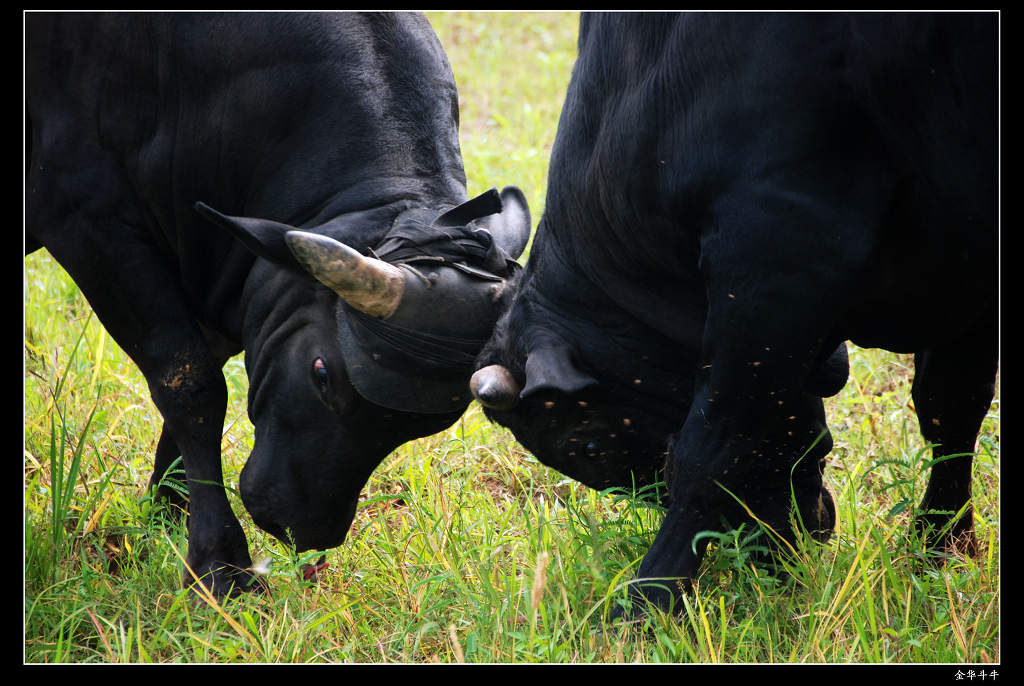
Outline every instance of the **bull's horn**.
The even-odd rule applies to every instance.
[[[300,265],[319,281],[333,290],[353,308],[375,317],[385,318],[394,313],[400,303],[404,290],[404,279],[402,271],[397,267],[381,260],[364,256],[350,247],[327,236],[300,231],[288,231],[285,235],[285,242]]]
[[[475,398],[485,407],[492,409],[504,410],[513,408],[518,402],[520,389],[509,370],[500,365],[491,365],[475,371],[470,380],[470,389]]]

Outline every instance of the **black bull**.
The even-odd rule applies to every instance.
[[[971,504],[971,466],[976,437],[993,395],[998,359],[998,16],[994,14],[601,14],[582,16],[578,53],[552,153],[545,212],[511,304],[481,356],[471,386],[492,419],[508,427],[540,460],[596,488],[666,481],[668,512],[639,569],[633,593],[668,608],[695,575],[708,539],[693,545],[698,532],[753,524],[746,510],[792,543],[795,520],[821,540],[831,534],[836,509],[822,482],[823,460],[831,447],[821,398],[839,391],[846,379],[845,342],[915,354],[913,397],[921,431],[936,459],[915,525],[931,546],[976,551]]]
[[[151,482],[155,487],[180,454],[188,483],[189,534],[186,581],[194,574],[219,595],[252,581],[247,541],[223,491],[220,449],[227,394],[221,367],[244,348],[255,444],[239,481],[242,500],[258,525],[301,550],[337,546],[351,524],[360,490],[377,463],[400,443],[447,428],[470,401],[467,384],[473,361],[499,314],[502,292],[529,235],[529,214],[522,194],[512,187],[468,200],[458,137],[458,99],[450,65],[428,22],[419,14],[28,14],[26,22],[27,159],[26,253],[45,246],[73,278],[113,338],[141,369],[164,421]]]

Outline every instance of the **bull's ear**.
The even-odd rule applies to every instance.
[[[571,394],[592,386],[597,385],[598,381],[577,368],[572,359],[572,352],[566,345],[537,348],[528,354],[525,365],[526,384],[519,396],[524,399],[537,392],[547,390],[555,390],[567,394]]]
[[[227,230],[255,254],[278,264],[293,266],[297,266],[285,242],[285,233],[296,228],[285,224],[265,219],[227,216],[201,202],[197,202],[194,207],[199,214],[221,227]]]
[[[513,186],[507,186],[501,192],[502,209],[500,213],[493,215],[487,219],[487,226],[497,245],[513,259],[517,259],[523,252],[529,239],[531,230],[531,218],[527,201],[523,193],[517,188]]]
[[[194,208],[198,213],[229,232],[257,256],[302,274],[306,274],[305,266],[295,259],[285,240],[286,232],[296,231],[299,227],[267,219],[226,215],[201,202],[196,202]],[[303,230],[308,232],[323,235],[350,246],[361,244],[363,238],[360,223],[342,215],[317,226]]]

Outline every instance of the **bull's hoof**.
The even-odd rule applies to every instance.
[[[822,485],[815,496],[799,503],[800,526],[804,528],[813,540],[822,543],[827,542],[833,534],[837,515],[834,500],[829,490]]]
[[[616,604],[609,613],[609,621],[616,624],[638,624],[648,617],[652,611],[659,610],[668,614],[678,613],[682,609],[681,595],[691,591],[692,587],[688,580],[678,579],[661,579],[642,582],[637,580],[630,585],[627,602]]]
[[[639,605],[636,601],[632,601],[628,606],[621,604],[617,604],[610,612],[608,618],[608,623],[616,626],[636,625],[640,624],[647,616],[647,607]]]
[[[185,569],[183,575],[183,585],[190,588],[199,596],[206,596],[211,595],[217,599],[237,597],[246,593],[256,593],[260,594],[269,592],[269,587],[264,579],[248,570],[223,564],[208,565],[208,569],[203,575],[190,568]]]
[[[951,524],[951,516],[944,514],[925,514],[917,516],[912,523],[913,533],[921,537],[928,551],[935,553],[975,558],[978,554],[979,546],[973,528],[973,516],[969,510],[965,515]]]

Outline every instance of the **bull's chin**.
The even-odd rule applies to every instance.
[[[336,536],[328,536],[318,535],[307,538],[300,537],[296,537],[295,544],[296,552],[302,552],[310,550],[318,550],[323,551],[338,547],[345,541],[347,534],[347,530]]]
[[[258,527],[288,546],[294,546],[296,552],[302,552],[310,550],[327,550],[340,546],[346,538],[350,524],[338,533],[317,531],[313,532],[295,531],[289,528],[283,528],[277,525],[262,523],[254,519]]]

